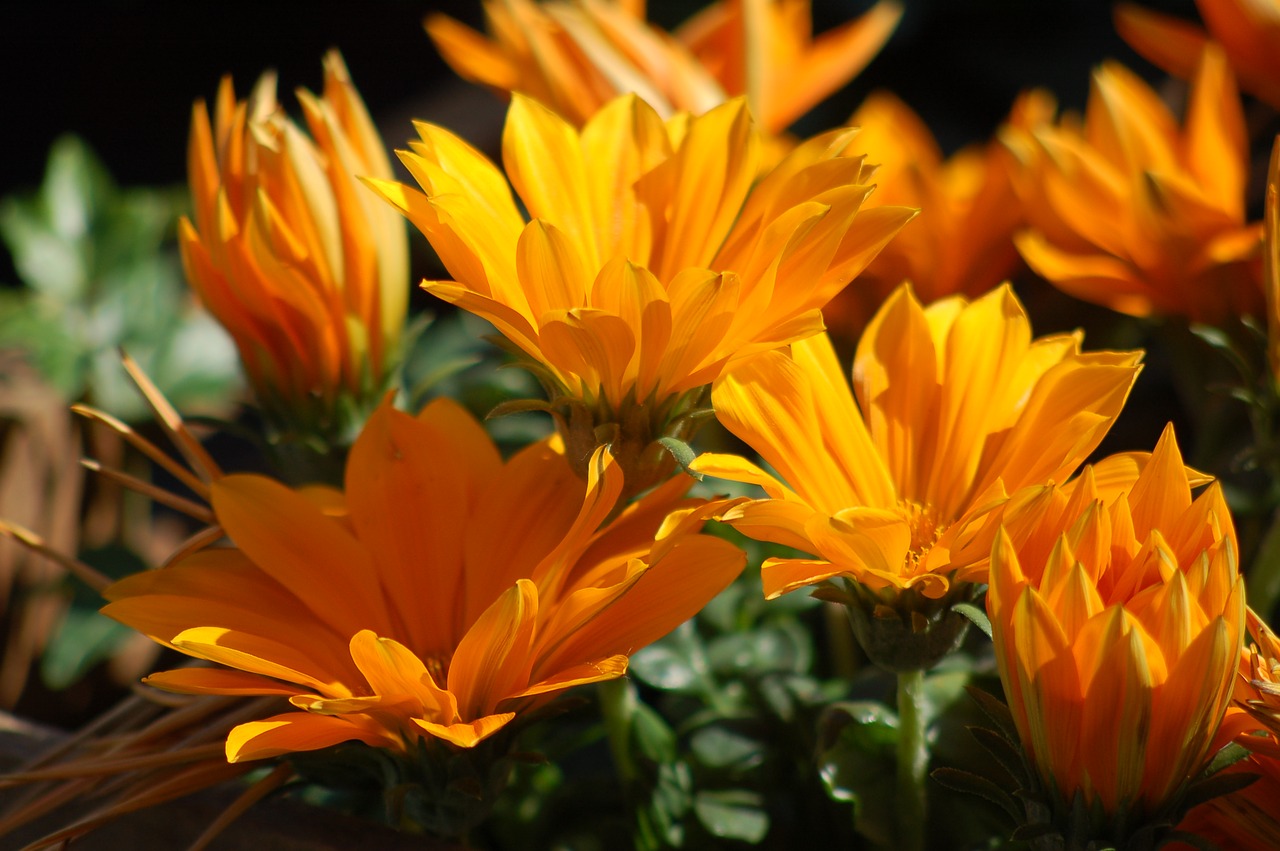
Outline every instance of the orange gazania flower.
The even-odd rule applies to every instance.
[[[696,533],[707,506],[680,502],[685,483],[671,481],[607,522],[622,488],[618,467],[603,448],[594,455],[586,488],[570,470],[554,439],[533,445],[504,464],[484,430],[459,407],[442,399],[414,418],[384,405],[376,410],[351,450],[344,492],[314,487],[296,491],[261,475],[226,475],[210,484],[212,510],[235,547],[204,549],[167,568],[129,577],[108,589],[105,613],[180,651],[225,667],[171,670],[148,678],[150,684],[181,693],[286,696],[295,710],[235,727],[225,745],[233,763],[358,741],[400,753],[422,740],[440,740],[466,749],[493,735],[534,703],[571,686],[622,676],[628,653],[656,639],[695,613],[738,574],[745,556],[728,542]]]
[[[1129,487],[1104,485],[1091,467],[1071,487],[1049,486],[1015,497],[1021,508],[1007,517],[992,553],[987,603],[1002,683],[1025,751],[1064,815],[1078,794],[1088,808],[1101,808],[1107,823],[1095,825],[1096,838],[1118,842],[1176,800],[1182,786],[1203,769],[1230,699],[1245,624],[1244,585],[1238,573],[1235,530],[1220,487],[1215,483],[1193,501],[1190,482],[1170,426]]]
[[[1210,47],[1203,53],[1193,84],[1185,126],[1181,131],[1167,108],[1145,83],[1117,63],[1106,63],[1096,72],[1083,126],[1047,127],[1034,134],[1040,150],[1033,160],[1023,202],[1033,230],[1020,235],[1016,244],[1034,271],[1067,293],[1133,315],[1166,314],[1214,324],[1229,315],[1261,314],[1263,300],[1258,267],[1260,226],[1245,223],[1245,204],[1248,156],[1240,101],[1220,50]]]
[[[693,463],[698,472],[762,486],[769,497],[731,507],[722,518],[750,537],[792,546],[816,557],[768,559],[763,566],[764,591],[769,598],[837,577],[852,579],[887,603],[906,590],[937,599],[962,582],[986,582],[985,560],[953,560],[961,531],[1010,490],[1069,477],[1098,444],[1120,411],[1139,368],[1140,352],[1081,352],[1079,333],[1032,339],[1027,315],[1007,285],[971,303],[956,296],[923,308],[907,286],[897,290],[865,330],[854,359],[852,393],[825,335],[792,344],[790,355],[774,351],[746,362],[717,381],[711,397],[718,419],[777,471],[776,476],[735,455],[704,454]]]
[[[1246,609],[1247,630],[1253,646],[1242,650],[1230,706],[1217,735],[1213,750],[1234,741],[1252,751],[1247,758],[1230,766],[1226,772],[1256,774],[1258,779],[1244,788],[1211,800],[1191,810],[1178,828],[1208,839],[1223,851],[1248,851],[1280,845],[1280,641],[1252,609]]]
[[[870,261],[915,212],[898,206],[858,210],[870,191],[861,157],[845,157],[854,130],[832,130],[797,147],[774,169],[756,181],[760,146],[743,100],[732,101],[698,117],[682,116],[666,123],[643,101],[630,94],[608,103],[580,132],[532,99],[514,96],[502,141],[505,170],[532,220],[525,222],[503,175],[490,161],[441,127],[419,123],[420,138],[401,158],[426,192],[379,180],[371,183],[427,236],[455,280],[423,282],[427,291],[492,321],[503,335],[541,365],[553,399],[571,399],[577,407],[566,419],[588,422],[585,450],[571,440],[571,455],[586,459],[601,423],[619,424],[642,447],[659,436],[679,398],[712,382],[732,360],[785,345],[823,329],[820,308]],[[630,423],[648,422],[634,435]]]
[[[1115,24],[1120,35],[1141,55],[1170,74],[1186,80],[1195,72],[1195,59],[1211,39],[1222,45],[1242,87],[1280,110],[1280,59],[1275,46],[1280,43],[1280,5],[1273,0],[1197,0],[1196,5],[1209,32],[1188,21],[1151,11],[1129,3],[1121,3],[1115,9]]]
[[[1026,222],[1013,187],[1012,174],[1017,162],[1011,152],[997,140],[967,147],[944,160],[931,132],[908,106],[889,92],[871,94],[848,121],[860,130],[851,148],[877,167],[874,177],[879,188],[867,205],[893,204],[920,208],[921,212],[871,263],[855,285],[845,289],[823,313],[833,334],[860,329],[885,299],[904,281],[910,281],[919,298],[927,303],[952,295],[978,297],[1007,279],[1020,262],[1012,237]],[[1041,90],[1022,95],[1010,111],[1006,129],[1029,133],[1053,119],[1054,100]]]
[[[263,76],[247,102],[236,102],[230,78],[224,78],[217,94],[212,125],[203,101],[194,107],[188,157],[195,223],[184,218],[180,225],[180,242],[188,279],[207,307],[234,338],[259,403],[286,423],[323,426],[333,416],[335,403],[342,395],[365,401],[377,400],[395,357],[407,306],[408,262],[404,224],[357,180],[357,175],[391,176],[388,156],[339,55],[333,51],[325,57],[324,96],[298,93],[311,139],[292,123],[276,100],[274,75]]]
[[[813,38],[809,0],[721,0],[698,13],[673,36],[645,22],[644,0],[614,3],[603,0],[539,4],[526,0],[488,0],[484,3],[489,39],[441,13],[429,16],[425,27],[444,58],[462,77],[507,92],[519,92],[537,98],[580,127],[615,96],[634,91],[666,118],[678,112],[701,113],[733,97],[745,95],[756,119],[772,134],[777,134],[858,73],[872,59],[892,33],[903,11],[897,2],[882,0],[861,18]]]

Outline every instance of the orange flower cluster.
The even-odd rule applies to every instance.
[[[1184,79],[1190,78],[1195,70],[1195,59],[1211,39],[1221,45],[1243,88],[1275,107],[1280,109],[1280,57],[1275,49],[1280,40],[1280,6],[1270,0],[1195,0],[1208,31],[1183,20],[1148,10],[1130,3],[1121,3],[1115,9],[1115,22],[1118,33],[1140,54],[1169,73]]]
[[[1231,74],[1220,51],[1209,47],[1202,54],[1193,83],[1185,126],[1180,130],[1165,104],[1138,77],[1116,63],[1105,63],[1095,75],[1083,126],[1067,123],[1034,132],[1034,143],[1021,148],[1031,171],[1020,180],[1023,205],[1032,229],[1018,236],[1017,246],[1032,269],[1069,294],[1133,315],[1170,314],[1212,324],[1232,315],[1262,315],[1263,292],[1259,282],[1260,225],[1245,222],[1245,190],[1249,162],[1242,111]]]
[[[892,0],[882,0],[861,18],[813,38],[809,0],[720,0],[702,10],[672,35],[645,22],[644,0],[616,3],[594,0],[571,4],[484,0],[489,39],[443,14],[432,14],[425,27],[444,58],[463,77],[504,92],[519,92],[534,97],[580,127],[617,95],[634,91],[665,118],[680,112],[701,113],[732,98],[745,95],[756,120],[772,135],[780,132],[855,75],[873,58],[896,27],[903,8]]]

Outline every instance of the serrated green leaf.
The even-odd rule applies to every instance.
[[[1021,750],[1016,744],[1010,742],[998,732],[981,727],[969,726],[968,731],[991,756],[995,759],[1014,781],[1021,784],[1026,781],[1026,773]]]
[[[1019,741],[1018,732],[1011,713],[1007,705],[998,698],[978,687],[970,684],[964,689],[983,713],[996,727],[1003,736],[1011,741]]]
[[[981,630],[988,638],[992,638],[992,629],[990,621],[984,609],[973,604],[961,602],[952,606],[952,610],[962,615]]]
[[[1020,807],[1010,794],[990,780],[974,773],[950,767],[942,767],[934,770],[930,775],[935,781],[952,790],[977,796],[999,806],[1016,822],[1020,822],[1023,817]]]

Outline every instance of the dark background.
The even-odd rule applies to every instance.
[[[502,115],[495,97],[458,81],[439,59],[420,25],[424,15],[437,8],[478,27],[482,19],[477,0],[350,2],[173,2],[169,0],[106,0],[96,3],[8,3],[0,16],[0,68],[3,139],[0,160],[0,195],[38,185],[49,145],[63,132],[83,135],[123,185],[156,185],[184,180],[184,152],[192,100],[212,96],[221,75],[231,73],[242,96],[265,68],[278,69],[282,94],[298,86],[320,88],[320,59],[326,48],[339,46],[388,144],[395,147],[412,134],[409,118],[423,118],[448,125],[467,135],[470,128],[493,127]],[[1105,57],[1116,56],[1150,78],[1157,75],[1116,37],[1110,21],[1110,3],[1099,0],[903,0],[907,11],[894,37],[863,74],[799,129],[813,130],[839,123],[872,88],[890,87],[922,115],[947,150],[987,135],[1003,116],[1018,91],[1037,84],[1051,88],[1066,107],[1083,105],[1090,69]],[[818,31],[852,18],[871,6],[870,0],[818,0],[814,5]],[[651,4],[650,16],[668,27],[678,23],[702,4],[661,2]],[[1145,4],[1195,17],[1191,1],[1146,0]]]

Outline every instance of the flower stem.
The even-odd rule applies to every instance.
[[[924,709],[924,670],[898,671],[897,678],[897,705],[899,721],[899,735],[897,747],[897,811],[899,831],[898,847],[904,851],[923,851],[925,846],[926,790],[925,786],[929,757],[926,735],[927,720]]]

